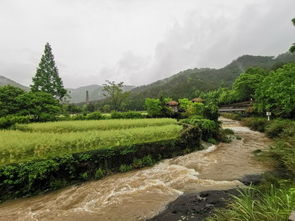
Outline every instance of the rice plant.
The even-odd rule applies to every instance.
[[[166,125],[161,126],[155,126],[131,128],[116,130],[93,130],[73,132],[61,133],[56,133],[44,132],[44,130],[40,129],[41,132],[28,132],[12,130],[4,130],[0,131],[0,165],[11,163],[22,162],[34,159],[45,159],[50,157],[61,156],[65,154],[69,154],[103,148],[112,148],[120,146],[130,146],[135,144],[165,140],[177,138],[179,136],[182,126],[174,124]],[[34,124],[38,126],[42,125],[47,129],[47,124]],[[81,127],[88,127],[82,124]],[[54,123],[49,123],[50,125],[54,125]],[[74,126],[78,128],[78,124]],[[37,129],[33,126],[34,130]],[[49,126],[48,128],[53,128]]]
[[[81,120],[73,121],[67,121],[51,122],[41,123],[21,124],[15,125],[15,129],[24,131],[39,132],[51,132],[55,133],[76,132],[80,131],[99,130],[106,130],[123,129],[140,127],[159,126],[167,125],[176,123],[176,119],[166,118],[156,119],[123,119],[101,120],[91,120],[85,121]]]

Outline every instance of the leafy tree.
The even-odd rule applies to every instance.
[[[238,100],[248,100],[254,96],[255,91],[266,76],[267,72],[265,69],[259,68],[249,68],[246,72],[242,74],[234,81],[233,88],[236,91]]]
[[[156,117],[161,116],[162,110],[161,102],[160,99],[151,98],[147,98],[145,99],[145,103],[144,105],[149,116],[154,117]]]
[[[295,52],[295,43],[291,46],[290,51],[291,52],[293,52],[291,53]],[[292,22],[295,27],[295,18],[294,19],[293,17]]]
[[[15,101],[16,97],[25,93],[22,89],[8,85],[6,86],[0,87],[0,117],[11,114],[15,114],[19,111],[20,107],[20,105]]]
[[[15,101],[20,104],[21,109],[18,114],[23,115],[30,116],[36,121],[43,121],[54,120],[56,116],[59,112],[60,111],[60,107],[59,103],[51,94],[43,92],[29,92],[18,96]]]
[[[124,86],[124,82],[116,83],[114,81],[110,81],[106,80],[107,83],[103,85],[104,96],[109,97],[111,101],[111,104],[114,110],[118,111],[119,110],[122,108],[123,102],[129,95],[131,93],[127,92],[124,92],[123,90]]]
[[[35,77],[33,77],[33,83],[31,86],[31,91],[36,92],[42,91],[48,93],[52,95],[56,98],[60,100],[65,97],[67,91],[64,89],[62,80],[59,76],[57,67],[56,66],[52,52],[51,46],[47,43],[46,42],[44,53],[39,64]]]
[[[262,113],[266,111],[271,111],[274,115],[278,116],[287,117],[295,117],[295,63],[292,63],[285,65],[281,68],[271,72],[261,83],[257,89],[255,95],[255,107],[257,111]]]

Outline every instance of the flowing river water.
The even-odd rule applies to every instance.
[[[265,165],[254,159],[252,152],[257,149],[262,149],[267,147],[272,142],[261,133],[252,131],[245,127],[242,127],[237,121],[221,118],[224,128],[229,128],[235,131],[235,134],[243,139],[236,139],[230,143],[223,143],[216,145],[209,146],[207,149],[171,159],[165,160],[152,167],[135,171],[113,175],[97,181],[88,182],[78,186],[69,187],[61,190],[30,198],[15,200],[0,204],[0,221],[28,221],[35,220],[92,221],[116,221],[120,220],[124,221],[143,220],[153,217],[163,210],[168,203],[175,200],[179,196],[185,192],[198,192],[208,190],[222,190],[229,189],[243,185],[238,179],[250,174],[260,174],[270,169]]]

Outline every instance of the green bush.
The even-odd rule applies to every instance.
[[[288,218],[291,213],[295,208],[295,187],[277,187],[271,184],[262,188],[252,187],[241,190],[239,196],[233,196],[233,200],[225,209],[221,209],[217,210],[213,216],[207,219],[209,221],[222,221],[237,220],[244,221],[248,220],[255,221],[253,220],[262,221],[283,221],[288,220]]]
[[[95,173],[95,179],[100,179],[106,175],[106,172],[102,169],[100,168],[96,170]]]
[[[133,168],[136,162],[138,168],[145,166],[151,166],[158,160],[173,157],[197,150],[203,148],[200,144],[200,139],[201,133],[197,127],[189,127],[184,129],[182,133],[176,137],[173,137],[161,140],[155,140],[133,144],[129,141],[130,137],[128,137],[125,146],[121,144],[115,148],[98,148],[91,150],[83,150],[76,153],[71,153],[68,151],[64,154],[60,156],[52,157],[45,159],[38,159],[10,164],[0,165],[0,201],[11,199],[17,197],[27,196],[69,185],[87,180],[96,179],[107,174],[106,171],[113,172],[126,171]],[[12,153],[9,157],[15,157]],[[159,136],[151,136],[154,138]]]
[[[200,119],[200,117],[198,115],[193,117],[181,120],[180,122],[183,123],[197,126],[201,129],[202,133],[202,139],[206,141],[210,138],[212,137],[213,138],[217,137],[217,136],[219,132],[219,124],[212,120],[206,119]]]
[[[125,173],[123,172],[127,172],[131,170],[132,170],[132,166],[130,165],[122,164],[119,169],[120,172]]]
[[[226,118],[234,120],[240,121],[242,118],[240,114],[232,113],[222,113],[221,115]]]
[[[114,119],[133,119],[144,118],[144,117],[141,113],[133,111],[130,111],[126,112],[112,112],[111,114],[111,118]]]
[[[272,122],[268,125],[266,127],[265,131],[267,136],[272,138],[285,136],[291,136],[295,134],[295,122],[291,120],[286,120],[276,119],[278,120],[270,121]]]
[[[86,120],[86,114],[75,114],[77,115],[73,115],[71,118],[71,120]]]
[[[32,119],[28,116],[22,116],[8,115],[10,116],[2,117],[0,119],[0,129],[6,129],[16,124],[17,123],[22,124],[29,123],[31,120]]]
[[[267,118],[260,118],[252,117],[248,118],[243,118],[242,121],[242,125],[249,127],[250,129],[262,132],[264,132],[266,127],[266,126],[271,122],[266,119]]]
[[[92,113],[86,115],[86,119],[89,120],[98,120],[103,119],[103,117],[101,113],[97,111],[96,112],[92,112]]]

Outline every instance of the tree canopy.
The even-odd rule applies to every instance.
[[[294,117],[295,115],[295,63],[291,63],[283,66],[283,67],[271,72],[268,76],[266,76],[257,89],[255,95],[255,106],[258,112],[262,112],[269,111],[273,112],[277,116],[290,117]]]
[[[59,76],[58,69],[57,69],[51,47],[48,42],[47,44],[46,42],[44,53],[42,56],[41,60],[37,69],[36,75],[33,78],[33,83],[31,86],[31,91],[36,92],[42,91],[48,93],[52,95],[56,98],[60,100],[65,97],[65,96],[67,92],[64,88],[62,80]]]
[[[117,111],[122,109],[123,103],[124,100],[128,97],[130,93],[128,92],[124,92],[123,87],[124,89],[124,82],[121,82],[117,83],[113,81],[108,81],[107,79],[107,83],[103,85],[104,96],[105,96],[110,98],[111,105],[113,109]]]

